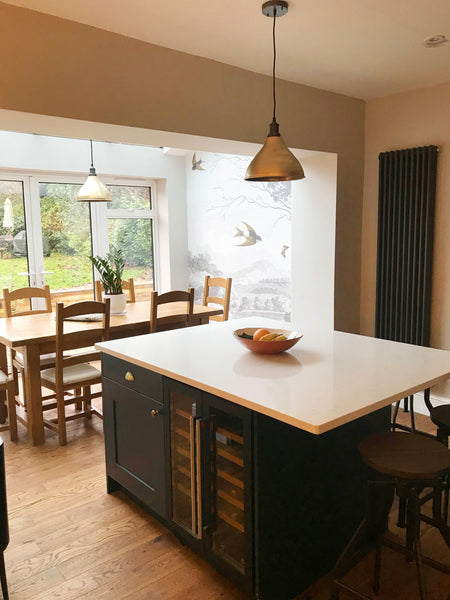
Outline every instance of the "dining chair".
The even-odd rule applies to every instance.
[[[128,292],[127,297],[127,303],[132,303],[136,302],[135,294],[134,279],[130,278],[122,282],[122,289]],[[97,300],[101,301],[102,298],[103,288],[102,284],[100,280],[95,280],[95,295]]]
[[[189,288],[187,292],[182,290],[176,290],[161,294],[156,291],[151,292],[150,323],[150,333],[153,333],[160,329],[167,329],[187,327],[192,325],[193,315],[194,293],[194,288]],[[158,306],[175,302],[186,302],[185,312],[158,317]]]
[[[206,274],[205,278],[203,298],[203,305],[207,306],[211,304],[217,304],[223,306],[223,315],[218,315],[210,316],[210,320],[221,321],[228,321],[231,292],[232,278],[212,277]],[[223,288],[224,292],[223,297],[213,296],[211,295],[211,288]]]
[[[41,371],[41,385],[56,392],[56,402],[43,406],[43,412],[56,408],[57,412],[57,418],[44,419],[44,425],[57,432],[60,445],[66,445],[67,439],[66,422],[78,418],[90,418],[94,413],[103,419],[102,411],[91,404],[92,399],[101,396],[101,391],[92,393],[91,386],[101,383],[101,372],[88,362],[98,359],[98,352],[92,350],[93,344],[109,339],[110,313],[110,300],[106,298],[105,302],[87,301],[71,304],[65,307],[63,303],[58,303],[56,313],[56,362],[55,367]],[[71,319],[79,321],[83,315],[87,315],[91,318],[93,313],[101,315],[101,321],[96,326],[76,331],[68,331],[64,329]],[[66,416],[66,406],[74,404],[78,406],[81,401],[83,409]],[[87,347],[87,352],[69,354],[68,351]],[[80,395],[67,393],[74,389],[80,391]]]
[[[35,287],[25,287],[10,291],[6,287],[3,291],[6,318],[52,312],[50,289],[47,284],[43,288]],[[18,376],[19,372],[23,377],[24,367],[23,355],[15,350],[11,350],[11,361],[13,369],[13,375],[15,387],[15,394],[19,395]],[[40,368],[42,369],[51,367],[55,365],[55,354],[51,353],[40,356]],[[26,407],[26,394],[25,385],[22,385],[22,402],[18,397],[18,402],[19,406]],[[33,308],[33,301],[37,299],[42,299],[45,304],[45,308]],[[26,306],[21,305],[22,301],[26,301]],[[19,417],[19,420],[24,420]]]

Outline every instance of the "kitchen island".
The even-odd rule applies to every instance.
[[[247,326],[281,327],[279,322],[248,319],[112,341],[97,346],[103,353],[103,391],[108,491],[122,489],[131,494],[179,537],[252,596],[264,600],[290,600],[330,570],[360,520],[364,509],[366,474],[356,448],[360,438],[389,427],[391,403],[450,377],[450,353],[338,332],[307,335],[287,353],[273,356],[251,354],[231,336],[234,329]]]

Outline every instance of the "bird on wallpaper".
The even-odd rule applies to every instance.
[[[196,157],[196,153],[194,152],[192,159],[192,170],[205,170],[201,165],[201,163],[204,161],[201,159],[197,160]]]
[[[288,248],[289,250],[289,246],[285,245],[284,244],[281,250],[281,256],[282,254],[283,258],[286,258],[286,252]]]
[[[255,229],[245,222],[242,222],[248,230],[245,232],[236,226],[237,233],[233,237],[244,237],[245,241],[240,244],[235,245],[237,246],[248,246],[255,245],[258,241],[262,241],[262,238],[256,233]]]

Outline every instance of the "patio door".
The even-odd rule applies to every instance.
[[[0,174],[0,294],[4,288],[15,289],[34,284],[30,276],[29,251],[29,238],[27,234],[27,224],[31,219],[31,214],[25,210],[29,203],[24,201],[30,197],[29,183],[26,178],[21,178]]]
[[[94,298],[93,284],[94,274],[89,255],[106,255],[111,244],[123,247],[126,261],[125,278],[134,277],[137,299],[149,296],[149,292],[153,287],[154,259],[153,252],[154,222],[155,218],[151,192],[151,182],[136,182],[136,186],[128,180],[122,186],[116,177],[113,185],[106,181],[113,197],[111,203],[93,203],[77,202],[76,195],[84,181],[83,177],[64,175],[31,175],[18,177],[13,174],[0,174],[0,295],[4,288],[15,289],[29,285],[41,287],[46,283],[50,286],[53,303],[60,301],[67,303]]]

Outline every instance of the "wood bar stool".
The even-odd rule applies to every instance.
[[[442,516],[442,493],[449,487],[450,469],[450,450],[439,442],[424,436],[399,432],[390,432],[369,437],[360,443],[359,448],[363,461],[374,471],[374,477],[369,481],[368,494],[368,504],[365,518],[339,559],[332,574],[333,578],[331,600],[338,600],[340,590],[344,590],[348,595],[361,600],[372,600],[369,596],[346,585],[340,579],[375,545],[375,561],[374,593],[379,594],[381,565],[381,543],[405,554],[409,561],[416,560],[419,591],[421,600],[427,599],[423,569],[423,563],[450,575],[450,567],[422,555],[420,537],[420,522],[424,521],[436,527],[440,532],[450,550],[450,530]],[[395,492],[401,500],[406,500],[406,547],[381,537],[387,528],[388,519]],[[421,513],[422,503],[432,499],[432,518]],[[425,489],[430,490],[425,496],[420,496]]]

